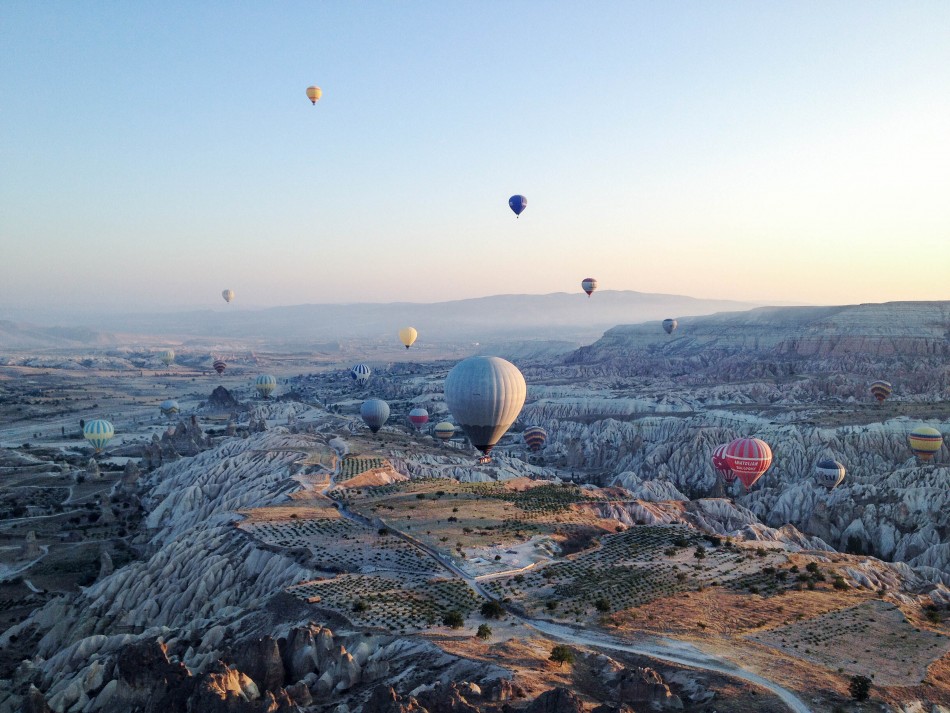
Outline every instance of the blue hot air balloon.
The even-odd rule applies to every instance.
[[[390,413],[390,408],[386,402],[377,398],[372,398],[363,402],[361,406],[360,413],[363,419],[366,424],[374,435],[385,424],[389,417]]]
[[[514,195],[509,198],[509,205],[512,211],[518,216],[524,211],[527,205],[527,200],[525,196],[521,195]]]

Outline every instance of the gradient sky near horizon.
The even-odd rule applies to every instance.
[[[5,1],[0,7],[0,317],[26,308],[117,311],[225,307],[219,292],[232,287],[241,306],[337,302],[438,301],[503,293],[580,292],[580,279],[594,275],[603,287],[717,298],[823,304],[950,298],[950,2],[574,2],[82,2]],[[506,202],[516,192],[529,197],[526,212],[516,221]],[[323,99],[313,108],[303,92],[310,83],[323,87]]]

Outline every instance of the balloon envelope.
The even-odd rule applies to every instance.
[[[527,205],[527,200],[525,196],[521,195],[514,195],[509,198],[509,206],[514,213],[518,216],[524,211]]]
[[[274,391],[277,385],[277,381],[274,376],[265,374],[257,377],[255,384],[256,390],[262,398],[268,398],[270,394]]]
[[[822,458],[816,465],[816,481],[821,485],[830,489],[834,489],[844,480],[846,473],[845,465],[831,458]]]
[[[228,304],[234,299],[235,295],[234,291],[230,289],[225,289],[222,293],[223,298]]]
[[[918,426],[909,434],[908,438],[910,446],[915,455],[922,461],[930,461],[943,445],[943,437],[940,431],[932,427],[926,426]]]
[[[741,438],[735,440],[728,445],[725,451],[726,461],[747,490],[768,470],[772,461],[772,453],[768,444],[760,439],[752,438]]]
[[[225,371],[227,365],[223,360],[217,359],[213,363],[213,367],[216,372],[220,375]]]
[[[309,86],[306,91],[307,98],[311,100],[312,104],[315,105],[318,100],[322,97],[322,91],[320,87],[314,86]]]
[[[514,364],[498,357],[474,356],[459,362],[449,373],[445,382],[445,397],[446,405],[458,424],[463,428],[475,447],[487,455],[519,415],[526,397],[526,384],[523,376]]]
[[[719,445],[713,452],[712,457],[713,465],[726,484],[734,483],[737,477],[736,473],[732,470],[727,461],[725,455],[729,443]]]
[[[882,402],[892,393],[892,387],[890,383],[882,380],[878,380],[873,382],[870,386],[870,393],[876,398],[878,402]]]
[[[400,329],[399,334],[400,340],[407,349],[416,341],[418,334],[417,330],[412,327],[407,327]]]
[[[180,412],[180,408],[178,402],[174,400],[170,399],[163,401],[160,405],[160,409],[163,415],[169,416]]]
[[[372,373],[370,368],[365,364],[361,363],[356,365],[351,369],[350,374],[351,378],[360,386],[364,386],[368,381]]]
[[[170,365],[174,361],[175,357],[175,352],[170,349],[164,351],[160,353],[159,357],[166,365]]]
[[[374,435],[385,424],[389,417],[390,413],[389,405],[383,400],[376,398],[366,400],[361,406],[360,411],[361,416],[366,424]]]
[[[523,438],[527,446],[534,452],[540,451],[543,447],[547,439],[547,432],[541,426],[533,426],[525,429],[523,433]]]
[[[671,334],[677,328],[678,322],[674,319],[665,319],[662,323],[663,328],[667,334]]]
[[[417,430],[421,430],[424,425],[429,421],[429,416],[428,411],[424,408],[418,407],[411,410],[408,417],[410,422]]]
[[[114,435],[114,427],[108,420],[102,419],[97,419],[90,422],[86,423],[83,432],[85,437],[93,446],[96,453],[99,453],[105,445]]]
[[[589,277],[582,280],[582,288],[587,294],[589,298],[595,289],[596,290],[598,286],[598,281],[594,278]]]
[[[455,427],[451,422],[444,421],[437,424],[434,429],[435,436],[442,440],[446,441],[452,438],[455,433]]]

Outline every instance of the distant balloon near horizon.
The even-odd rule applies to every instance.
[[[525,429],[522,435],[525,443],[532,452],[538,452],[542,450],[547,439],[547,433],[545,429],[539,426],[532,426]]]
[[[677,320],[668,318],[663,320],[662,325],[667,334],[671,334],[678,326]]]
[[[404,346],[408,350],[416,340],[418,336],[418,333],[416,329],[412,327],[406,327],[399,330],[399,337]]]
[[[307,98],[311,100],[313,106],[321,99],[322,95],[322,91],[320,87],[312,85],[307,88],[306,93]]]
[[[840,462],[830,458],[822,458],[816,465],[816,481],[821,485],[832,490],[838,486],[844,480],[846,473],[845,466]]]
[[[892,386],[888,381],[878,380],[872,383],[869,390],[879,403],[881,403],[891,395],[892,391]]]
[[[527,198],[523,195],[517,194],[509,197],[509,208],[515,213],[516,217],[520,217],[520,214],[526,209],[527,203]]]
[[[587,293],[589,298],[598,287],[598,282],[595,278],[590,277],[583,279],[581,284],[583,291]]]
[[[163,363],[167,366],[171,365],[174,361],[176,356],[174,350],[168,349],[160,353],[159,357]]]
[[[365,386],[369,381],[372,371],[367,365],[363,363],[356,364],[351,370],[350,373],[351,378],[356,382],[358,386]]]
[[[461,361],[451,369],[445,381],[444,394],[446,405],[458,424],[466,433],[475,447],[487,456],[516,419],[520,413],[526,397],[526,382],[520,370],[513,364],[499,357],[490,356],[474,356]]]
[[[172,399],[169,399],[161,402],[160,407],[161,413],[166,416],[171,416],[180,412],[180,408],[178,402]]]
[[[768,469],[772,462],[772,454],[770,446],[763,440],[755,438],[740,438],[731,442],[724,452],[727,463],[748,491]]]
[[[114,428],[112,423],[104,419],[97,419],[85,424],[83,431],[84,436],[92,445],[96,453],[100,453],[108,441],[114,437]]]
[[[226,362],[220,359],[216,359],[213,363],[213,368],[220,376],[225,370],[227,365]]]
[[[390,407],[383,399],[372,398],[363,402],[360,409],[360,415],[373,434],[376,434],[389,418],[390,412]]]
[[[277,381],[273,375],[264,374],[257,377],[255,384],[255,388],[260,396],[265,399],[269,398],[270,394],[276,389]]]
[[[231,289],[226,289],[222,291],[222,296],[224,300],[228,303],[232,302],[235,296],[235,292]]]
[[[935,428],[927,426],[920,425],[911,432],[908,437],[909,444],[913,453],[918,457],[921,462],[927,462],[933,459],[936,454],[941,448],[943,444],[943,437],[941,432]]]
[[[421,430],[425,424],[429,421],[429,415],[427,409],[420,407],[415,407],[409,413],[408,418],[410,422],[417,430]]]

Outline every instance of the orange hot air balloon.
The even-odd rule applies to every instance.
[[[306,91],[307,98],[311,100],[312,104],[315,105],[317,101],[321,99],[322,95],[322,91],[319,87],[315,86],[309,86]]]

